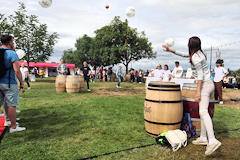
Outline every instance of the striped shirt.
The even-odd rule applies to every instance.
[[[210,71],[207,64],[206,58],[204,53],[199,50],[199,51],[196,52],[192,57],[192,62],[191,66],[193,73],[193,77],[197,80],[207,81],[211,80]],[[176,53],[174,54],[184,57],[189,57],[189,54],[186,54],[182,52],[176,51]]]

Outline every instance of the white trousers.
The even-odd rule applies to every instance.
[[[211,94],[214,90],[214,84],[210,79],[209,81],[203,82],[201,90],[201,98],[199,104],[199,111],[201,123],[201,137],[207,137],[208,135],[208,139],[216,138],[215,137],[213,129],[213,125],[212,120],[209,114],[208,109],[210,97]]]

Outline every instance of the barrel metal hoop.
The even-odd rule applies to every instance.
[[[180,89],[176,89],[172,90],[168,89],[160,89],[148,88],[148,90],[161,91],[182,91]]]
[[[147,86],[156,87],[169,88],[180,88],[180,85],[165,85],[151,84],[151,83]]]
[[[155,100],[145,99],[145,101],[157,103],[181,103],[182,101],[183,100],[171,101],[159,101]]]
[[[160,135],[156,134],[146,131],[148,134],[155,136],[159,136]]]
[[[181,124],[182,121],[177,122],[173,123],[167,123],[155,122],[144,119],[144,121],[148,122],[149,123],[155,124],[166,125],[174,125]]]

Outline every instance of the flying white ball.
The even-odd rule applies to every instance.
[[[127,17],[129,17],[130,18],[135,16],[136,12],[135,8],[131,7],[129,7],[126,9],[126,13]]]
[[[51,6],[52,2],[52,0],[39,0],[39,4],[44,8],[47,8]]]
[[[169,46],[167,47],[172,47],[174,44],[174,40],[171,38],[169,38],[165,40],[165,45]]]
[[[21,59],[27,54],[21,49],[17,49],[16,52],[19,58],[20,59]]]

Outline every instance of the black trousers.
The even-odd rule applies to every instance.
[[[25,78],[25,82],[27,83],[28,87],[30,87],[29,80],[28,78]]]
[[[88,76],[84,76],[84,80],[86,81],[87,85],[87,89],[90,89],[89,84],[90,77]]]

